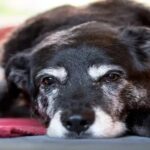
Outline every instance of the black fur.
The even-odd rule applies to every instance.
[[[37,72],[44,68],[51,66],[62,66],[68,69],[70,77],[68,85],[62,88],[63,93],[60,97],[55,107],[55,111],[60,107],[64,109],[66,108],[71,109],[73,105],[75,110],[82,110],[85,106],[90,109],[94,106],[100,105],[105,111],[112,115],[105,97],[104,98],[98,86],[91,86],[92,83],[86,73],[85,73],[88,67],[94,64],[114,64],[122,66],[125,70],[127,75],[126,77],[129,82],[136,86],[136,85],[144,87],[148,92],[150,88],[148,81],[150,80],[150,10],[138,4],[121,0],[107,0],[109,1],[95,3],[83,8],[78,8],[71,6],[64,6],[48,11],[30,19],[16,30],[5,44],[4,49],[3,65],[6,69],[6,76],[9,88],[8,93],[18,93],[16,94],[11,94],[12,99],[16,99],[20,92],[22,92],[30,99],[33,109],[37,111],[37,103],[36,98],[39,92],[35,79]],[[126,122],[129,132],[144,136],[150,136],[149,119],[150,106],[149,93],[146,98],[140,100],[144,103],[137,103],[131,93],[131,89],[130,85],[127,85],[126,89],[122,91],[121,95],[124,108],[121,113],[117,114],[120,119]],[[59,35],[52,44],[48,44],[53,41],[46,41],[45,38],[54,36],[62,31],[63,31],[63,35]],[[42,43],[49,45],[42,48]],[[47,122],[48,116],[44,114]],[[73,100],[75,99],[79,101],[78,103]],[[66,102],[70,99],[70,103]],[[117,89],[116,85],[113,87]],[[145,130],[141,130],[142,127]]]

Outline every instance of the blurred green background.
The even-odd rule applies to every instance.
[[[12,25],[16,25],[22,22],[29,17],[40,12],[44,11],[48,9],[54,8],[54,7],[66,4],[71,4],[77,6],[84,5],[90,2],[97,1],[101,1],[99,0],[0,0],[0,27],[10,26]],[[150,5],[150,0],[134,0],[147,4],[145,5]]]
[[[29,17],[40,12],[42,12],[49,9],[62,5],[66,4],[70,4],[78,6],[83,5],[96,0],[53,0],[55,1],[51,0],[0,0],[0,27],[7,26],[15,25],[20,23],[22,22]]]

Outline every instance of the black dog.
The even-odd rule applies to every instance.
[[[49,136],[62,137],[89,137],[93,138],[106,137],[114,137],[122,135],[128,132],[144,136],[150,136],[150,99],[149,101],[150,78],[150,10],[132,2],[120,0],[107,0],[109,1],[95,3],[83,8],[78,8],[70,6],[60,7],[42,14],[30,19],[15,31],[10,38],[4,45],[4,55],[3,64],[6,70],[6,76],[8,84],[8,90],[5,99],[5,106],[11,105],[14,99],[18,97],[21,92],[29,98],[32,108],[47,125],[47,133]]]

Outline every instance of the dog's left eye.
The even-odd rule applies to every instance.
[[[103,79],[104,79],[105,82],[113,82],[117,81],[122,77],[122,73],[120,72],[111,72],[107,74],[106,74]]]

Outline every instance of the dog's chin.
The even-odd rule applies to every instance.
[[[79,135],[73,132],[68,132],[70,133],[67,133],[64,137],[68,139],[94,139],[98,137],[94,137],[92,134],[88,133],[83,133],[79,134]]]
[[[104,136],[98,135],[100,136],[95,136],[94,134],[90,133],[82,133],[79,135],[75,134],[77,133],[70,132],[64,135],[65,140],[66,139],[104,139],[108,138],[106,139],[116,138],[124,135],[125,134],[118,135],[120,136],[117,135],[113,137],[111,135],[110,137]]]
[[[95,135],[91,133],[92,134],[88,133],[82,133],[79,135],[73,132],[69,132],[65,134],[60,136],[61,135],[54,135],[56,136],[52,135],[47,135],[52,138],[56,138],[71,139],[106,139],[107,138],[108,139],[120,137],[124,135],[124,134],[117,135],[115,136],[109,136],[111,137],[107,136],[109,137],[105,136],[100,136],[102,135],[98,136],[95,136]]]

